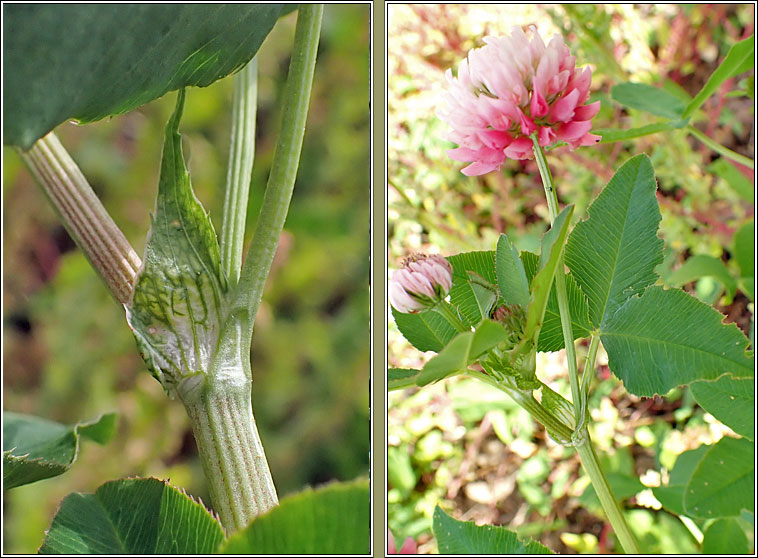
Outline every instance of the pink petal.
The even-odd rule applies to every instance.
[[[450,290],[452,283],[452,270],[445,258],[432,256],[426,260],[429,266],[429,277],[437,284],[442,287],[445,292]],[[444,261],[445,265],[438,260]]]
[[[544,126],[540,128],[538,135],[539,144],[544,147],[548,146],[554,143],[556,139],[556,135],[552,128],[548,126]]]
[[[401,284],[406,290],[410,294],[425,295],[423,296],[434,297],[435,295],[435,291],[431,281],[423,272],[413,271],[403,278]],[[408,269],[412,269],[410,265]]]
[[[522,113],[520,116],[520,128],[522,133],[527,136],[536,131],[537,127],[533,120],[524,114]]]
[[[558,140],[570,142],[579,138],[580,138],[591,129],[592,125],[590,121],[574,121],[559,125],[556,130],[556,136]]]
[[[589,92],[591,80],[591,69],[588,67],[581,72],[576,72],[568,84],[566,89],[575,89],[579,90],[580,96],[580,102],[584,102]]]
[[[478,134],[479,138],[486,147],[493,149],[501,148],[511,140],[511,136],[507,132],[496,130],[484,130]]]
[[[602,139],[602,137],[598,135],[588,133],[583,136],[580,140],[579,146],[583,146],[594,145]]]
[[[532,118],[540,118],[546,115],[548,111],[549,107],[548,103],[536,87],[534,91],[533,90],[530,106],[530,110]]]
[[[499,164],[475,162],[461,170],[462,173],[467,176],[477,176],[485,174],[497,169],[501,165]]]
[[[513,141],[509,146],[505,148],[504,152],[506,156],[515,159],[522,159],[531,158],[532,152],[532,142],[529,138],[521,137]]]
[[[568,82],[571,75],[569,71],[565,70],[557,73],[550,79],[546,88],[545,94],[547,98],[554,98],[559,94],[566,91]]]
[[[579,99],[579,91],[575,89],[568,94],[558,99],[553,105],[551,111],[549,120],[553,122],[567,122],[574,117],[574,110]]]
[[[388,291],[388,298],[390,303],[398,312],[405,313],[411,313],[420,309],[420,304],[411,297],[408,294],[401,285],[391,280]]]
[[[580,121],[584,121],[592,119],[596,115],[600,109],[601,105],[601,101],[597,101],[592,103],[585,105],[580,106],[575,109],[574,115],[574,119]]]
[[[452,149],[447,150],[446,152],[449,158],[457,161],[468,162],[474,160],[479,156],[480,150],[476,150],[468,148],[461,147]]]
[[[407,537],[402,546],[398,554],[417,554],[417,550],[418,550],[417,546],[415,542],[411,537]]]

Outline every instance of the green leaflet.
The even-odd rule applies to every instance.
[[[135,335],[140,352],[152,373],[170,394],[183,378],[207,372],[216,353],[225,312],[224,294],[227,290],[227,282],[221,270],[218,242],[210,219],[194,195],[184,161],[178,127],[183,108],[184,92],[180,90],[175,111],[167,124],[155,214],[152,218],[142,268],[138,276],[131,303],[126,306],[127,320]]]
[[[724,316],[692,296],[680,290],[666,290],[657,286],[651,286],[640,296],[629,299],[600,329],[601,340],[609,356],[609,368],[623,381],[627,391],[639,396],[651,396],[665,393],[673,387],[705,379],[715,379],[728,371],[735,377],[753,377],[753,357],[746,353],[749,341],[735,324],[723,325]]]
[[[575,206],[571,205],[565,208],[556,218],[551,229],[542,237],[541,250],[537,271],[530,284],[530,299],[527,311],[522,345],[529,344],[536,348],[540,332],[542,328],[549,295],[553,285],[555,275],[566,240],[571,217]]]
[[[705,530],[702,547],[703,554],[725,554],[729,555],[750,554],[750,546],[744,531],[736,520],[731,518],[721,518],[710,524]]]
[[[390,368],[387,373],[387,389],[390,391],[416,386],[416,378],[420,372],[419,370]]]
[[[126,554],[130,555],[151,554],[213,554],[224,539],[224,533],[220,524],[204,506],[166,482],[152,478],[142,479],[126,479],[108,482],[100,486],[94,494],[72,493],[63,500],[39,550],[39,554]]]
[[[732,162],[725,158],[721,157],[708,165],[707,170],[715,174],[724,180],[740,198],[750,203],[754,203],[755,196],[754,185],[753,181],[741,173]]]
[[[754,67],[754,35],[753,35],[733,45],[720,65],[711,75],[706,83],[701,90],[692,100],[687,106],[683,114],[683,118],[687,118],[695,112],[718,88],[721,84],[731,77],[748,70]]]
[[[738,378],[726,374],[714,381],[696,381],[691,384],[690,388],[696,400],[701,407],[738,434],[752,441],[754,436],[755,386],[754,377]]]
[[[685,109],[685,103],[678,97],[661,88],[646,84],[629,82],[614,85],[611,89],[611,97],[616,101],[624,106],[645,111],[655,115],[671,119],[680,119]]]
[[[438,506],[434,510],[433,523],[433,530],[440,554],[496,555],[501,554],[552,554],[551,550],[535,541],[522,541],[515,532],[506,529],[502,527],[489,525],[477,526],[473,521],[467,522],[456,520],[448,515]]]
[[[755,502],[754,463],[755,450],[754,443],[742,438],[725,437],[709,448],[696,467],[688,481],[684,494],[684,507],[688,515],[699,518],[712,518],[736,516],[740,515],[742,508],[754,512]]]
[[[124,113],[174,90],[190,85],[205,86],[239,69],[252,58],[280,15],[286,8],[281,4],[78,4],[63,5],[27,3],[3,6],[4,66],[3,129],[5,142],[26,149],[59,124],[69,119],[91,122],[116,114]]]
[[[565,248],[565,261],[588,299],[590,322],[597,327],[604,323],[631,296],[642,291],[657,280],[654,268],[663,260],[663,242],[656,234],[661,217],[655,194],[656,186],[652,165],[647,155],[638,155],[626,162],[616,173],[588,209],[589,218],[578,223],[570,235]]]
[[[416,378],[416,384],[422,386],[442,379],[454,373],[463,371],[481,355],[507,339],[508,334],[502,325],[491,320],[484,320],[474,332],[469,331],[460,333],[447,344],[437,355],[427,362],[421,372]]]
[[[371,544],[370,529],[371,525],[369,480],[357,480],[349,482],[335,482],[313,490],[309,489],[283,499],[278,506],[256,519],[246,529],[232,535],[217,551],[221,554],[275,554],[286,555],[331,554],[364,555],[369,553]]]
[[[498,240],[495,261],[497,282],[501,295],[506,303],[519,305],[526,309],[529,301],[529,283],[518,251],[505,234],[501,234]]]
[[[656,185],[652,166],[646,155],[639,155],[624,163],[588,210],[589,218],[577,224],[567,242],[565,260],[588,300],[590,322],[599,329],[603,344],[609,356],[609,367],[624,383],[629,392],[643,397],[666,393],[670,388],[700,380],[713,380],[730,371],[735,378],[752,376],[752,356],[745,354],[749,340],[734,326],[722,325],[723,316],[684,292],[651,286],[657,279],[655,268],[663,259],[663,243],[656,233],[661,216],[655,195]]]
[[[755,256],[755,235],[754,220],[751,219],[740,227],[734,236],[734,256],[737,261],[741,271],[740,286],[743,291],[751,300],[754,300],[754,286],[755,280],[754,276]]]
[[[686,515],[684,508],[684,494],[688,482],[699,462],[708,450],[710,446],[702,445],[695,449],[686,451],[678,456],[669,476],[669,484],[651,488],[654,494],[661,503],[665,509],[676,515]]]
[[[432,351],[439,352],[457,333],[456,328],[443,316],[435,311],[428,311],[412,314],[400,313],[393,307],[391,311],[396,324],[403,335],[412,345],[421,351]]]
[[[743,224],[734,235],[734,248],[735,256],[741,271],[742,276],[751,276],[754,274],[755,258],[755,233],[754,220],[751,220]]]
[[[630,129],[602,129],[594,130],[592,132],[602,136],[602,140],[598,143],[610,143],[618,141],[623,141],[657,133],[677,129],[683,127],[683,122],[679,121],[666,121]]]
[[[96,420],[71,426],[65,425],[38,417],[10,412],[3,412],[3,488],[8,489],[59,475],[68,470],[76,459],[79,449],[79,443],[82,436],[101,444],[108,443],[115,433],[117,417],[115,413],[106,413]]]
[[[539,351],[556,351],[562,349],[564,344],[561,321],[558,305],[556,291],[554,285],[551,289],[544,317],[542,328],[539,335],[537,349]],[[572,331],[575,339],[589,336],[592,328],[588,316],[588,306],[586,298],[577,284],[572,273],[566,273],[566,280],[567,294],[572,322]],[[524,251],[520,254],[528,280],[531,281],[536,273],[539,256],[530,252]]]
[[[486,289],[472,281],[468,272],[473,272],[480,277],[487,283],[495,285],[497,281],[495,270],[495,251],[477,251],[458,254],[447,258],[453,268],[453,283],[450,293],[450,301],[452,305],[456,306],[469,324],[475,326],[483,319],[488,318],[491,305],[496,297]]]

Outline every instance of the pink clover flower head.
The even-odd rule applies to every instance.
[[[393,536],[390,530],[388,528],[388,554],[417,554],[418,550],[417,546],[415,542],[411,537],[407,537],[399,551],[397,550],[395,541]]]
[[[452,285],[452,266],[444,257],[437,255],[415,254],[404,260],[402,268],[395,271],[389,285],[388,296],[391,304],[399,313],[414,313],[432,308],[446,297]]]
[[[484,37],[485,46],[469,51],[467,58],[460,62],[456,78],[449,68],[445,74],[449,87],[437,112],[437,116],[453,128],[446,138],[460,146],[447,152],[451,159],[472,163],[461,171],[468,176],[485,174],[498,168],[507,159],[528,159],[533,157],[533,143],[529,136],[536,133],[540,145],[544,147],[563,140],[572,148],[594,144],[602,138],[590,133],[592,119],[599,111],[600,101],[585,105],[589,96],[591,68],[575,69],[575,57],[571,55],[561,36],[556,34],[546,47],[535,26],[530,26],[532,36],[531,41],[520,27],[514,26],[509,37]]]

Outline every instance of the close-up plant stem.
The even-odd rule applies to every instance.
[[[585,425],[583,430],[579,431],[582,435],[574,437],[574,446],[589,477],[603,509],[625,553],[630,554],[639,554],[640,550],[634,537],[624,517],[618,501],[613,494],[597,457]]]
[[[250,404],[252,377],[249,354],[254,319],[288,210],[299,162],[314,70],[323,6],[305,5],[299,8],[292,59],[286,86],[283,121],[258,223],[241,277],[239,269],[251,169],[241,168],[246,163],[252,164],[253,132],[248,123],[240,121],[253,117],[254,111],[249,105],[255,94],[254,63],[244,71],[235,87],[234,128],[227,185],[222,238],[222,260],[231,277],[240,276],[236,291],[222,336],[222,342],[212,368],[196,390],[191,381],[181,395],[191,421],[216,509],[225,528],[229,532],[243,528],[256,517],[277,505],[278,500]]]
[[[555,284],[568,365],[571,390],[575,413],[576,424],[580,424],[581,418],[580,412],[582,397],[579,384],[573,333],[571,323],[571,319],[565,283],[565,267],[563,254],[561,254],[557,270],[555,274]],[[545,156],[535,134],[531,136],[533,142],[535,157],[542,180],[545,191],[548,206],[551,226],[559,214],[557,194]]]
[[[493,386],[507,394],[520,406],[524,409],[550,432],[564,440],[571,440],[571,430],[538,402],[531,393],[523,390],[519,390],[516,386],[509,386],[487,374],[471,369],[467,369],[466,374]]]
[[[231,285],[235,285],[239,279],[244,245],[246,219],[255,147],[255,139],[257,104],[257,80],[258,64],[256,55],[234,78],[233,109],[232,126],[222,222],[219,244],[222,267]]]
[[[731,150],[712,139],[692,125],[687,125],[685,129],[687,132],[713,150],[723,156],[749,168],[750,169],[754,169],[754,161],[742,155]]]
[[[254,152],[255,118],[257,98],[257,63],[253,59],[235,79],[233,126],[220,243],[222,269],[229,277],[233,288],[239,279],[235,301],[227,317],[220,347],[211,370],[189,378],[179,389],[180,397],[188,413],[210,489],[213,504],[225,529],[230,532],[243,528],[254,518],[278,504],[277,495],[252,413],[249,350],[254,318],[286,218],[299,162],[314,70],[323,6],[305,5],[299,8],[294,47],[285,93],[283,121],[259,220],[244,270],[240,279],[246,212]],[[37,179],[74,239],[83,250],[119,302],[128,305],[140,264],[139,258],[101,204],[81,172],[52,133],[37,142],[29,152],[19,152]]]
[[[232,532],[244,528],[257,516],[266,512],[278,504],[277,494],[252,412],[250,382],[243,374],[229,374],[219,381],[209,378],[200,390],[191,396],[182,398],[190,420],[207,480],[214,508],[227,532]],[[242,354],[241,369],[249,371],[249,363]]]
[[[83,174],[54,133],[50,133],[37,141],[28,151],[16,150],[35,178],[71,236],[97,271],[116,300],[122,304],[129,302],[141,261],[134,249],[108,213]]]
[[[231,312],[245,314],[244,340],[251,341],[255,318],[288,211],[298,168],[308,110],[324,5],[307,4],[299,6],[293,51],[284,96],[283,119],[275,150],[273,162],[251,246],[247,254],[233,301]]]
[[[585,415],[587,393],[580,388],[576,359],[565,281],[563,255],[561,255],[559,266],[555,276],[555,284],[568,365],[569,377],[577,427],[573,437],[575,446],[585,469],[600,500],[602,506],[625,552],[631,554],[640,552],[624,518],[618,503],[613,495],[607,480],[600,466],[583,419]],[[533,143],[534,153],[545,191],[549,210],[551,225],[559,213],[557,193],[543,150],[535,134],[531,136]],[[590,369],[585,368],[584,375],[588,375]]]

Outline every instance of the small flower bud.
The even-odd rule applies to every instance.
[[[414,313],[432,308],[446,297],[452,285],[452,266],[443,256],[435,255],[415,254],[404,260],[402,268],[394,272],[389,285],[389,299],[392,306],[401,313]]]
[[[509,345],[508,349],[518,343],[521,339],[525,325],[526,318],[526,314],[523,308],[518,305],[515,304],[511,305],[502,305],[498,307],[493,311],[492,318],[496,321],[502,323],[506,328],[509,334]]]

